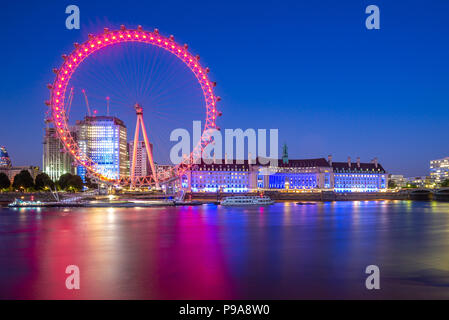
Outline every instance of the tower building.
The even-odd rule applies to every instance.
[[[57,136],[55,128],[46,127],[44,130],[43,147],[43,165],[42,169],[53,181],[57,181],[62,174],[69,173],[74,173],[75,171],[73,164],[73,161],[70,155],[66,153],[62,144]]]
[[[152,174],[149,158],[146,149],[144,141],[138,141],[137,146],[136,153],[135,176],[138,177],[144,177]],[[132,163],[133,157],[134,141],[130,141],[128,144],[129,163]],[[153,153],[153,146],[150,142],[150,152]]]
[[[86,158],[91,159],[96,165],[96,171],[112,179],[118,179],[120,176],[129,174],[129,159],[127,149],[127,129],[123,121],[115,117],[107,116],[86,116],[83,121],[77,121],[78,142],[79,148]],[[78,166],[78,173],[84,180],[86,172],[84,167]]]

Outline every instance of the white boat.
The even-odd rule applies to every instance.
[[[227,197],[223,199],[220,203],[221,205],[228,206],[236,206],[257,205],[261,206],[266,205],[271,205],[275,202],[266,196],[230,196],[232,197]]]

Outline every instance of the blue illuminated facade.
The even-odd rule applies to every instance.
[[[82,152],[87,159],[91,159],[96,165],[96,170],[105,176],[113,179],[117,179],[122,175],[129,175],[129,160],[127,148],[127,134],[126,127],[122,121],[116,117],[102,116],[95,116],[93,117],[85,117],[84,120],[77,123],[78,129],[78,144]],[[81,166],[77,168],[77,174],[85,179],[86,172],[85,168]]]
[[[336,162],[332,164],[334,179],[334,192],[377,192],[386,189],[388,184],[387,178],[387,174],[383,167],[375,159],[370,163],[361,163],[359,158],[355,164],[348,157],[348,162]]]
[[[183,186],[187,186],[190,192],[213,192],[236,193],[248,192],[256,189],[257,167],[249,164],[246,160],[240,164],[235,163],[217,164],[219,163],[207,164],[203,163],[194,165],[183,178],[182,181]]]
[[[332,162],[332,157],[312,159],[295,159],[289,160],[285,154],[276,166],[272,166],[257,164],[250,164],[246,161],[242,164],[204,164],[194,165],[190,171],[182,178],[182,186],[192,192],[246,192],[262,190],[274,190],[292,192],[319,192],[323,190],[339,192],[378,192],[386,189],[388,184],[386,172],[376,159],[369,163],[361,163],[359,158],[354,164],[349,160],[345,162]]]
[[[292,190],[331,189],[331,179],[332,169],[324,158],[312,159],[295,159],[289,160],[285,154],[276,167],[270,167],[269,170],[272,174],[268,175],[259,175],[258,183],[258,187],[263,189]]]

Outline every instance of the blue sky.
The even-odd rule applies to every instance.
[[[219,123],[221,128],[279,128],[280,143],[287,142],[291,158],[326,157],[331,153],[335,160],[345,161],[348,156],[368,161],[376,157],[390,173],[401,173],[408,176],[428,174],[429,160],[448,156],[449,82],[449,25],[447,21],[449,2],[440,0],[426,1],[280,1],[137,1],[25,1],[4,3],[0,15],[2,49],[0,53],[0,106],[1,110],[0,145],[6,146],[15,165],[41,165],[43,120],[46,109],[43,101],[49,98],[46,84],[53,82],[52,68],[61,65],[61,54],[71,52],[74,42],[83,42],[89,33],[101,32],[104,27],[114,28],[122,24],[132,27],[140,25],[150,30],[156,27],[165,35],[173,34],[179,43],[188,43],[191,51],[200,55],[202,64],[211,68],[210,77],[218,83],[216,93],[223,98],[221,105],[223,116]],[[70,4],[77,4],[81,12],[81,30],[65,29],[65,7]],[[381,30],[365,29],[365,7],[370,4],[378,5],[381,12]]]

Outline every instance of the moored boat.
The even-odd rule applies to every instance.
[[[221,205],[226,206],[238,206],[257,205],[262,206],[266,205],[270,205],[274,203],[273,199],[272,201],[268,196],[231,196],[223,199],[220,203]]]

